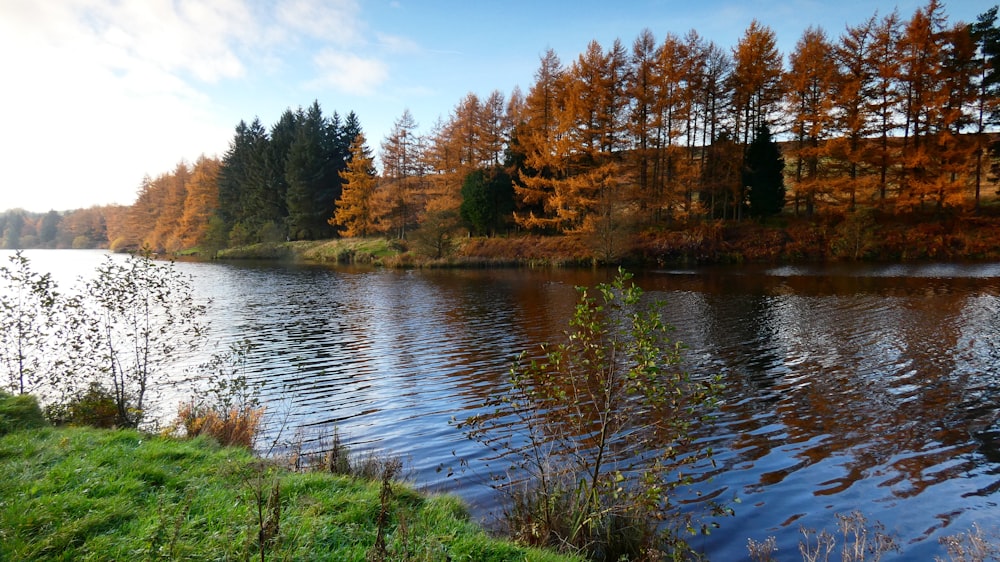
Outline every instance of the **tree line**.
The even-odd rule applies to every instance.
[[[979,15],[975,23],[949,23],[941,2],[931,0],[906,20],[896,12],[873,16],[832,39],[818,26],[805,30],[785,64],[772,29],[754,20],[730,51],[691,32],[657,41],[650,30],[643,30],[629,48],[617,40],[607,48],[594,41],[568,65],[552,50],[545,51],[526,96],[515,88],[509,97],[496,90],[484,99],[470,92],[425,134],[406,110],[381,143],[379,174],[363,135],[349,147],[340,175],[341,196],[328,220],[343,235],[417,236],[434,243],[456,231],[486,234],[515,230],[596,235],[609,241],[628,231],[674,225],[694,220],[769,216],[784,209],[804,216],[853,213],[859,206],[899,215],[927,208],[939,211],[980,207],[998,146],[987,133],[1000,122],[997,64],[1000,42],[996,6]]]
[[[605,47],[595,41],[566,65],[552,49],[545,51],[526,95],[517,87],[507,97],[497,89],[484,98],[470,92],[425,133],[406,110],[381,142],[377,166],[356,114],[324,116],[319,104],[287,111],[268,129],[257,119],[238,123],[228,151],[221,159],[203,157],[155,179],[144,178],[134,206],[106,209],[107,236],[113,248],[148,246],[166,251],[195,246],[219,247],[257,242],[376,235],[419,239],[441,249],[458,232],[488,235],[518,230],[550,234],[584,234],[609,245],[626,232],[681,226],[692,221],[764,217],[784,211],[803,216],[841,216],[863,209],[878,209],[881,215],[980,209],[996,180],[1000,144],[992,133],[1000,122],[997,6],[978,15],[975,23],[950,23],[941,2],[930,0],[906,19],[896,11],[848,26],[834,39],[818,26],[806,29],[786,59],[778,50],[774,31],[755,20],[733,48],[726,49],[692,31],[657,40],[652,31],[643,29],[628,48],[620,39]]]

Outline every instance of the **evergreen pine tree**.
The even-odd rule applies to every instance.
[[[785,190],[783,176],[784,162],[779,147],[773,139],[769,128],[765,124],[758,127],[754,138],[747,149],[745,161],[746,165],[743,175],[743,184],[748,191],[749,212],[751,216],[764,217],[779,214],[785,203]]]

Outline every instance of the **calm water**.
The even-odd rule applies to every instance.
[[[706,496],[737,501],[734,516],[720,520],[721,530],[693,542],[714,560],[746,559],[746,539],[777,535],[783,557],[796,560],[800,527],[836,529],[834,514],[860,510],[898,535],[906,559],[928,560],[942,553],[937,538],[967,530],[975,521],[988,530],[1000,526],[1000,413],[1000,265],[959,265],[752,267],[644,271],[635,279],[648,292],[667,301],[667,320],[677,327],[675,337],[687,344],[688,369],[699,374],[722,373],[727,390],[719,423],[701,436],[716,449],[717,468],[707,470],[698,486]],[[608,280],[606,271],[380,271],[270,265],[178,263],[178,267],[194,276],[200,295],[211,299],[212,341],[219,346],[248,337],[259,346],[251,359],[250,373],[265,384],[272,431],[284,421],[286,438],[318,443],[336,429],[358,449],[387,450],[406,457],[416,485],[462,494],[484,518],[492,507],[484,450],[448,422],[478,412],[487,395],[502,388],[511,357],[544,341],[556,341],[566,328],[577,295],[573,287]],[[100,252],[28,251],[38,270],[53,271],[66,288],[104,257]]]

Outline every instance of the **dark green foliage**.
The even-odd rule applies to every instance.
[[[325,118],[317,101],[307,109],[286,110],[268,133],[256,118],[249,126],[242,122],[237,126],[235,136],[223,160],[219,182],[220,218],[227,228],[229,245],[243,245],[257,243],[328,238],[336,235],[335,229],[328,223],[343,188],[339,172],[345,169],[350,157],[349,145],[361,130],[357,116],[352,111],[343,121],[336,112],[329,118]]]
[[[785,192],[783,172],[784,168],[784,161],[777,143],[773,140],[771,133],[766,124],[757,129],[754,139],[747,148],[743,178],[743,184],[748,191],[747,197],[751,216],[758,217],[765,217],[778,214],[785,205]]]
[[[44,215],[41,221],[38,234],[40,246],[46,248],[54,248],[59,231],[59,227],[62,217],[58,212],[51,210]]]
[[[1000,93],[1000,27],[998,27],[998,6],[994,6],[978,16],[976,22],[972,26],[973,37],[979,49],[983,71],[981,79],[981,87],[985,99],[995,99]],[[1000,123],[1000,105],[993,105],[989,115],[989,121],[994,124]]]
[[[24,229],[25,217],[25,212],[22,210],[15,210],[5,213],[5,221],[0,226],[0,242],[3,248],[10,249],[20,249],[23,247],[21,243],[22,231]]]
[[[46,409],[46,416],[53,424],[62,425],[88,426],[100,428],[115,428],[119,422],[119,410],[113,393],[104,388],[96,381],[90,383],[86,389],[65,401],[51,404]]]
[[[485,235],[495,234],[499,230],[503,228],[514,210],[514,190],[512,178],[501,168],[494,168],[490,170],[474,170],[464,180],[461,192],[462,200],[460,211],[462,219],[467,222],[476,234]]]
[[[332,215],[331,206],[339,195],[339,190],[333,189],[331,184],[340,185],[340,178],[334,173],[331,177],[328,163],[332,154],[332,133],[318,103],[314,102],[307,112],[298,111],[295,138],[288,150],[285,163],[285,175],[288,185],[287,202],[289,235],[293,240],[322,238],[332,231],[326,220]]]
[[[30,395],[10,395],[0,390],[0,436],[13,431],[40,428],[48,425],[39,406],[37,399]]]
[[[249,126],[243,120],[236,126],[236,133],[227,152],[224,156],[219,176],[219,216],[230,229],[235,225],[252,221],[260,214],[259,205],[256,194],[263,190],[261,183],[261,168],[267,152],[268,139],[267,132],[256,117]]]

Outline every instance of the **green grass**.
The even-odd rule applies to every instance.
[[[259,522],[254,492],[267,496],[276,481],[280,484],[280,526],[276,539],[264,549],[266,560],[365,560],[375,543],[380,505],[380,483],[321,473],[293,473],[259,460],[243,449],[221,447],[207,439],[181,440],[126,431],[83,428],[13,430],[0,439],[0,560],[260,560]],[[528,560],[547,561],[570,560],[552,553],[519,547],[493,538],[468,519],[462,502],[451,496],[424,496],[405,486],[394,483],[386,536],[388,560]]]
[[[347,238],[330,240],[263,243],[221,250],[218,254],[218,259],[252,259],[275,260],[294,260],[319,263],[344,263],[375,264],[380,263],[382,259],[397,255],[400,250],[392,248],[389,241],[383,238]]]

